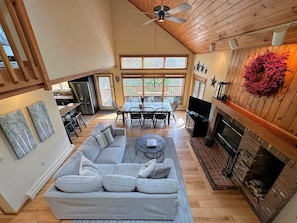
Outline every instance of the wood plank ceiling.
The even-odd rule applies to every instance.
[[[161,23],[157,19],[156,23],[191,51],[196,54],[209,52],[211,43],[216,42],[215,51],[230,50],[229,43],[230,38],[235,37],[239,44],[238,48],[250,48],[266,46],[270,46],[272,41],[273,31],[281,25],[291,23],[289,24],[284,44],[297,43],[297,0],[128,0],[142,12],[153,12],[154,7],[160,5],[165,5],[170,8],[174,8],[186,2],[191,5],[192,9],[173,15],[176,17],[187,19],[186,23],[180,24],[167,20]],[[156,16],[147,13],[148,20]]]

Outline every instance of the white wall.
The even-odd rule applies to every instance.
[[[4,201],[0,199],[0,205],[3,209],[3,202],[7,202],[10,206],[9,210],[4,211],[17,212],[27,198],[26,193],[30,191],[33,186],[46,174],[61,157],[65,153],[70,152],[70,143],[64,129],[53,95],[51,91],[37,90],[31,92],[12,97],[6,99],[0,100],[0,116],[11,112],[20,109],[24,115],[35,138],[37,143],[37,147],[21,159],[17,159],[2,130],[0,130],[0,152],[2,159],[0,162],[0,177],[1,181],[0,188],[0,195],[6,200]],[[55,132],[51,137],[41,143],[38,136],[26,107],[39,101],[44,101]]]
[[[193,53],[186,48],[170,35],[157,25],[153,23],[145,26],[141,25],[150,19],[145,14],[133,12],[134,11],[140,11],[127,1],[119,0],[111,0],[110,2],[113,31],[116,66],[112,71],[115,75],[119,75],[122,73],[134,73],[139,71],[120,71],[120,63],[119,59],[120,55],[143,55],[166,54],[173,55],[180,54],[189,55],[189,59],[186,82],[186,88],[187,90],[192,78],[193,68],[193,60],[194,56]],[[116,98],[119,104],[123,104],[122,83],[115,83],[116,94]],[[184,101],[188,101],[188,97],[189,91],[185,91]],[[183,73],[186,71],[173,70],[174,73]],[[146,73],[153,73],[152,69],[147,71],[140,71]],[[155,48],[155,27],[156,29],[156,51]],[[180,24],[175,24],[177,29]],[[164,22],[170,22],[169,20]]]
[[[206,85],[205,94],[203,99],[207,101],[211,102],[211,98],[215,96],[216,88],[218,84],[217,83],[219,82],[226,81],[226,77],[231,61],[232,51],[224,51],[220,52],[214,52],[206,54],[199,54],[195,55],[194,61],[194,65],[196,65],[200,60],[200,64],[203,64],[208,70],[208,72],[206,73],[199,72],[195,71],[194,74],[203,78],[207,80]],[[216,82],[215,87],[211,86],[212,80],[215,77]]]
[[[115,62],[114,60],[112,40],[112,28],[110,18],[109,0],[31,0],[23,0],[38,44],[49,76],[50,80],[94,70],[114,66]]]

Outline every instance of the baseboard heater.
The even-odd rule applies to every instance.
[[[65,151],[65,152],[49,169],[36,183],[26,194],[26,197],[29,199],[33,200],[38,193],[47,182],[52,176],[55,172],[60,166],[68,157],[74,149],[75,145],[71,144],[68,150]]]

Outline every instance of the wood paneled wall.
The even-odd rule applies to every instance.
[[[242,49],[233,51],[231,63],[227,76],[228,87],[227,92],[228,100],[251,112],[265,120],[279,127],[297,137],[297,44],[292,44],[290,45],[285,45],[278,47],[269,47],[246,49]],[[250,60],[260,53],[265,53],[267,50],[279,54],[286,52],[289,54],[287,65],[288,70],[285,76],[285,82],[276,94],[266,97],[256,97],[246,91],[243,85],[245,80],[243,77],[245,67]]]

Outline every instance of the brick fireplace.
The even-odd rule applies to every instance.
[[[264,124],[259,121],[255,121],[249,118],[249,114],[245,115],[240,111],[235,111],[228,106],[227,108],[225,102],[213,101],[216,106],[214,111],[212,120],[210,124],[208,135],[215,136],[219,124],[218,119],[225,118],[231,125],[233,124],[244,132],[238,147],[236,156],[233,154],[231,158],[226,151],[217,139],[214,147],[207,148],[202,152],[196,152],[199,160],[203,162],[203,153],[209,153],[213,150],[216,155],[221,154],[220,158],[222,165],[218,168],[226,168],[230,159],[231,159],[231,173],[229,177],[231,181],[236,181],[242,193],[261,221],[262,222],[271,222],[278,214],[295,194],[297,191],[297,155],[296,148],[290,142],[295,140],[285,140],[274,135],[275,129],[270,132],[267,128],[263,128]],[[212,169],[205,161],[202,165],[206,170],[208,176],[211,182],[211,171],[206,168]],[[194,150],[194,146],[202,147],[192,142]],[[223,175],[223,169],[218,171]],[[269,140],[272,136],[276,139]],[[280,142],[283,147],[278,147]]]

